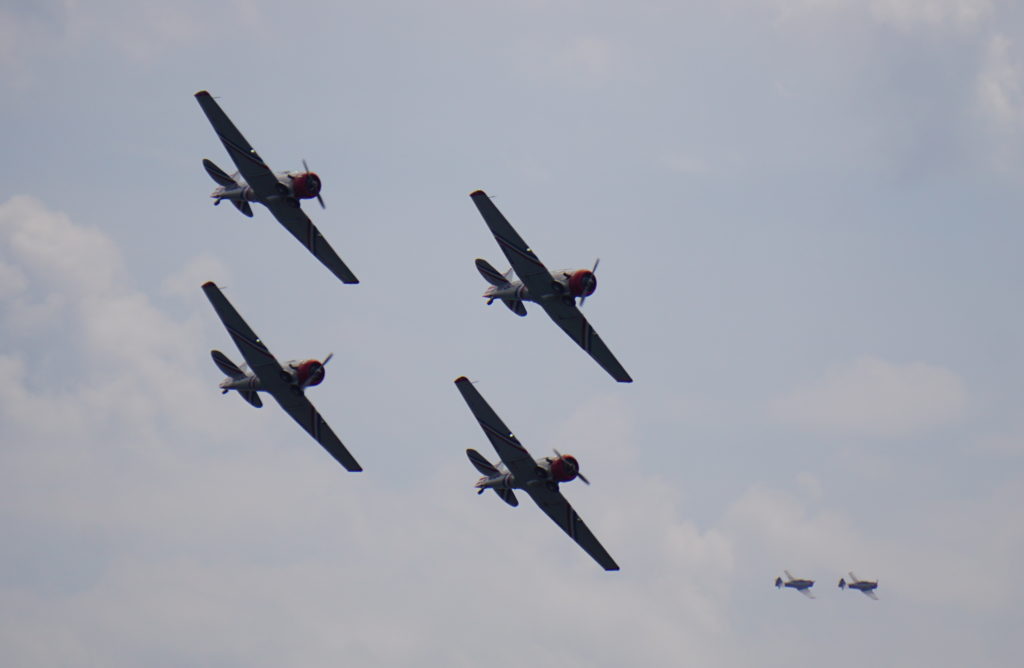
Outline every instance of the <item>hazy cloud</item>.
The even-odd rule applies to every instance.
[[[961,380],[949,370],[921,363],[893,364],[877,358],[865,357],[851,363],[836,365],[827,370],[823,378],[774,402],[770,409],[771,416],[784,423],[813,430],[848,432],[882,436],[906,435],[958,420],[966,411],[968,394]]]

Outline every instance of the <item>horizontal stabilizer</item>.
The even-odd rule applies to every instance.
[[[211,350],[211,356],[214,362],[221,371],[226,375],[235,380],[245,377],[246,374],[223,353],[218,350]]]
[[[243,390],[239,392],[242,397],[248,402],[252,405],[257,408],[261,408],[263,404],[257,392],[249,390]]]
[[[510,283],[507,277],[499,272],[485,260],[477,258],[475,262],[477,269],[485,280],[493,286],[501,288],[509,286]]]
[[[516,507],[518,506],[518,501],[511,489],[495,489],[496,493],[508,504],[511,506]]]
[[[203,165],[210,177],[218,184],[222,186],[234,186],[238,185],[236,181],[220,168],[208,159],[203,159]]]
[[[480,453],[473,449],[467,449],[466,453],[470,461],[481,474],[489,477],[493,477],[499,475],[498,469],[491,464],[487,459],[483,457]]]
[[[232,202],[239,211],[248,217],[253,217],[253,213],[251,208],[248,202],[244,201],[236,200],[231,200]]]
[[[527,312],[524,304],[521,300],[515,299],[502,299],[503,303],[511,310],[519,316],[526,316]]]

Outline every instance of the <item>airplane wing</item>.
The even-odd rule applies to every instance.
[[[202,287],[218,315],[249,367],[258,377],[263,388],[272,393],[288,391],[290,382],[283,380],[281,373],[286,373],[277,360],[213,282],[207,282]]]
[[[553,281],[550,272],[497,208],[483,190],[476,190],[470,196],[517,275],[527,287],[531,295],[536,298],[549,293],[562,291],[562,285]]]
[[[874,600],[879,600],[877,595],[875,594],[874,590],[861,590],[865,595]]]
[[[260,199],[278,195],[279,183],[277,178],[269,167],[264,162],[209,93],[204,90],[194,94],[197,100],[242,176]]]
[[[618,566],[590,531],[560,492],[550,489],[540,481],[535,470],[536,464],[534,460],[466,377],[460,377],[454,382],[504,464],[522,487],[545,513],[606,570],[619,570]]]
[[[351,472],[359,472],[363,469],[323,419],[309,400],[300,392],[293,392],[289,390],[282,393],[275,392],[271,393],[280,406],[319,443],[344,467]]]
[[[348,470],[353,472],[363,470],[301,391],[294,391],[289,380],[284,379],[288,374],[213,282],[207,282],[202,287],[225,327],[252,371],[259,378],[261,386],[274,397],[284,410]]]
[[[553,321],[557,324],[607,372],[618,382],[632,382],[632,379],[608,348],[573,302],[572,297],[559,298],[555,297],[539,302],[545,311]]]
[[[791,581],[795,579],[788,570],[784,570],[784,574],[786,575],[788,581]]]
[[[345,284],[358,284],[359,280],[344,262],[340,258],[302,209],[285,200],[277,198],[266,201],[265,204],[278,221],[317,258],[327,268]]]
[[[464,376],[455,380],[456,386],[505,466],[520,484],[525,486],[530,482],[538,479],[535,461],[497,415],[471,382]]]
[[[619,570],[618,566],[567,501],[559,491],[550,489],[544,485],[535,485],[524,488],[539,507],[569,536],[606,570]]]
[[[811,599],[815,599],[815,597],[810,590],[809,586],[808,588],[800,589],[798,591],[806,596]]]

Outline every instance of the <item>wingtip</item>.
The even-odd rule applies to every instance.
[[[470,197],[475,197],[480,196],[487,197],[486,193],[481,189],[478,189],[470,193]]]
[[[622,383],[632,383],[633,379],[628,376],[623,377],[625,378],[621,378],[617,379],[617,382]]]
[[[352,468],[347,468],[348,472],[353,473],[363,472],[363,468],[362,467],[357,465],[358,466],[356,466]]]
[[[461,376],[457,378],[453,381],[457,384],[462,383],[470,382],[468,378],[465,376]]]
[[[209,97],[211,96],[209,92],[207,90],[203,89],[195,93],[194,96],[197,98],[204,97]]]
[[[204,289],[216,288],[216,284],[212,281],[206,281],[202,286],[203,290]]]

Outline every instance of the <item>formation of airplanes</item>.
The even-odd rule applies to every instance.
[[[301,200],[315,199],[324,207],[321,178],[303,162],[303,171],[272,172],[207,90],[194,95],[238,171],[230,175],[207,158],[202,161],[205,171],[218,185],[211,195],[216,206],[226,200],[247,217],[253,217],[252,203],[259,203],[344,284],[360,282],[301,208]],[[525,315],[524,300],[539,304],[570,337],[619,382],[633,382],[577,308],[596,288],[596,261],[592,269],[550,272],[481,190],[470,195],[513,268],[502,276],[485,261],[477,259],[478,270],[491,284],[488,304],[499,298],[520,315]],[[215,364],[226,376],[219,384],[222,393],[236,392],[255,408],[263,406],[259,393],[266,393],[350,473],[363,469],[304,394],[306,389],[322,383],[330,357],[289,361],[282,365],[212,281],[201,286],[245,362],[239,366],[218,349],[210,352]],[[469,381],[461,376],[455,383],[498,454],[501,463],[494,465],[473,449],[466,451],[473,465],[485,476],[475,484],[480,493],[490,488],[511,505],[519,504],[512,490],[522,490],[606,571],[620,568],[557,489],[560,483],[586,478],[580,474],[577,460],[569,455],[532,459]],[[508,280],[513,269],[519,280]]]
[[[787,578],[777,577],[775,581],[776,588],[792,588],[811,599],[815,598],[811,590],[815,583],[814,579],[796,578],[787,570],[783,572]],[[874,591],[878,586],[878,581],[868,581],[860,580],[850,571],[850,582],[843,578],[839,579],[838,588],[843,589],[849,588],[860,591],[874,600],[879,600]]]
[[[631,377],[579,310],[597,288],[598,259],[590,269],[549,270],[482,189],[469,195],[511,267],[502,274],[484,259],[476,259],[476,268],[489,285],[483,295],[489,305],[499,300],[518,316],[527,315],[526,302],[537,305],[616,382],[632,383]],[[253,217],[252,202],[264,205],[277,221],[338,279],[347,285],[360,282],[303,210],[300,201],[316,199],[323,209],[322,180],[302,160],[302,171],[273,172],[205,89],[194,95],[237,170],[231,175],[206,158],[202,165],[218,187],[210,194],[216,206],[226,200],[245,216]],[[473,487],[481,494],[492,489],[507,505],[518,506],[515,490],[524,493],[607,572],[620,568],[561,493],[559,485],[578,479],[589,485],[575,457],[554,451],[554,456],[535,458],[524,447],[467,378],[461,375],[454,383],[500,459],[495,465],[473,448],[465,450],[470,461],[481,475]],[[201,287],[245,362],[239,366],[220,350],[211,350],[212,360],[225,377],[218,385],[223,394],[235,392],[255,408],[263,406],[260,392],[268,395],[339,463],[351,473],[364,470],[304,394],[307,389],[323,382],[332,353],[321,360],[311,358],[280,363],[213,282],[208,281]],[[776,578],[776,587],[792,588],[813,599],[813,580],[795,578],[786,570],[786,580]],[[839,588],[857,589],[874,599],[877,582],[861,581],[850,573],[851,580],[840,579]]]

